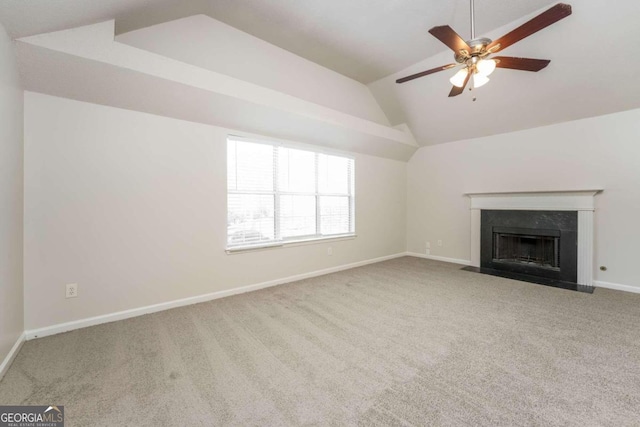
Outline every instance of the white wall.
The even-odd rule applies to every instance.
[[[226,240],[226,140],[227,129],[27,92],[25,99],[25,328],[29,330],[75,320],[276,279],[405,251],[406,207],[406,163],[356,154],[356,239],[228,255],[224,251]],[[79,298],[64,299],[65,283],[79,283]],[[328,245],[333,246],[333,256],[327,256]]]
[[[349,114],[385,125],[389,125],[388,120],[367,86],[354,80],[205,15],[197,15],[145,28],[117,36],[117,41],[165,56],[262,86]]]
[[[0,25],[0,364],[3,361],[23,331],[23,284],[22,269],[23,187],[23,97],[14,57],[13,46],[2,25]]]
[[[529,130],[421,148],[409,162],[407,188],[408,208],[407,247],[410,252],[425,253],[425,241],[431,241],[431,255],[470,260],[470,222],[469,199],[462,194],[469,192],[590,189],[604,187],[604,192],[596,196],[595,229],[595,280],[640,288],[640,273],[637,267],[640,237],[640,109],[553,125]],[[603,264],[609,269],[604,273],[597,268]],[[443,247],[436,246],[437,240],[443,240]]]

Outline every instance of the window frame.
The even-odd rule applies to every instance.
[[[229,196],[233,194],[268,195],[273,197],[274,239],[263,242],[248,244],[244,242],[234,245],[229,243],[228,227],[226,238],[226,252],[231,253],[252,250],[313,243],[331,240],[339,240],[352,239],[356,237],[355,210],[355,156],[341,152],[310,147],[303,144],[299,145],[233,135],[228,135],[226,141],[226,150],[229,150],[229,142],[234,141],[266,145],[272,147],[273,161],[273,190],[233,190],[229,188],[229,169],[228,152],[226,158],[226,190],[227,194],[225,206],[227,213],[227,227],[230,219],[229,202]],[[279,152],[280,148],[309,152],[314,155],[315,175],[314,192],[286,191],[280,189],[279,174],[280,169]],[[316,233],[296,236],[282,237],[281,196],[313,196],[315,200],[315,227]],[[347,177],[347,193],[338,193],[320,192],[320,171],[319,164],[321,155],[340,157],[349,161]],[[321,197],[344,197],[348,199],[349,231],[344,233],[321,234],[322,221],[321,216]]]

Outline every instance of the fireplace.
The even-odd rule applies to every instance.
[[[471,240],[469,270],[487,273],[588,292],[593,291],[594,237],[594,216],[596,195],[604,190],[600,188],[558,191],[485,192],[465,193],[470,199]],[[509,244],[514,245],[519,243],[520,247],[510,253]],[[497,253],[494,249],[495,238],[499,239]],[[569,286],[557,285],[559,281],[575,285]],[[498,214],[501,210],[511,214]],[[496,218],[498,222],[487,224]],[[506,221],[499,216],[507,215]],[[520,215],[512,212],[525,212]]]
[[[577,284],[577,243],[578,217],[576,211],[482,210],[481,215],[481,268],[497,270],[504,274],[512,273]]]

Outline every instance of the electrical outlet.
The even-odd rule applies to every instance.
[[[78,285],[76,284],[67,284],[66,287],[66,298],[74,298],[78,296]]]
[[[327,251],[327,255],[330,256],[334,255],[333,254],[333,250],[332,247],[328,247]]]
[[[441,247],[443,246],[443,242],[442,240],[438,240],[437,243],[438,246]]]

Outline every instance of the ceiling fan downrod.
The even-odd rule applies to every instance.
[[[475,39],[475,19],[474,4],[474,0],[470,0],[470,14],[471,20],[470,18],[471,35],[470,39],[472,40]]]

